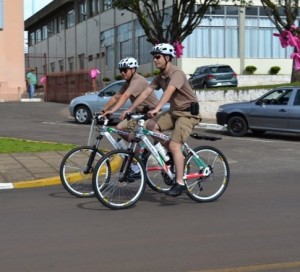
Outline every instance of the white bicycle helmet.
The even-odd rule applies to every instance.
[[[119,69],[126,68],[138,68],[138,64],[137,60],[131,57],[128,57],[123,59],[119,62],[118,67]]]
[[[151,53],[152,55],[155,54],[169,55],[173,57],[175,57],[175,51],[174,47],[170,44],[166,43],[161,43],[156,45],[155,45],[152,50]]]

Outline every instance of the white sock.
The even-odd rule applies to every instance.
[[[134,164],[131,164],[131,170],[135,172],[136,173],[140,172],[140,167],[139,169],[138,165]]]

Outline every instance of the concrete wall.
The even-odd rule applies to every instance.
[[[256,99],[270,90],[268,89],[260,89],[238,90],[240,91],[232,90],[224,91],[218,90],[211,89],[207,90],[200,90],[196,92],[200,106],[200,111],[201,115],[204,120],[209,120],[214,121],[216,117],[216,113],[218,109],[219,105],[236,102],[250,101]]]

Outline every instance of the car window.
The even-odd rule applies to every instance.
[[[296,106],[300,106],[300,90],[297,90],[296,97],[295,95],[294,105]]]
[[[124,83],[123,82],[121,83],[117,83],[110,86],[106,89],[105,88],[104,96],[112,96],[116,94],[118,92],[119,92],[120,89]]]
[[[206,68],[204,67],[201,72],[202,74],[206,74],[210,73],[210,69],[208,68]]]
[[[210,69],[211,73],[226,73],[231,72],[233,71],[231,67],[229,66],[218,66],[216,67],[211,67]]]
[[[267,104],[278,105],[287,105],[289,100],[292,93],[292,90],[288,89],[289,90],[277,90],[269,94],[263,98],[263,103]]]
[[[201,68],[197,68],[194,74],[197,75],[201,72]]]

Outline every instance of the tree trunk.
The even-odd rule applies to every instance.
[[[291,83],[296,82],[300,82],[300,71],[298,68],[298,70],[296,69],[294,64],[295,60],[294,58],[293,63],[291,78]]]

